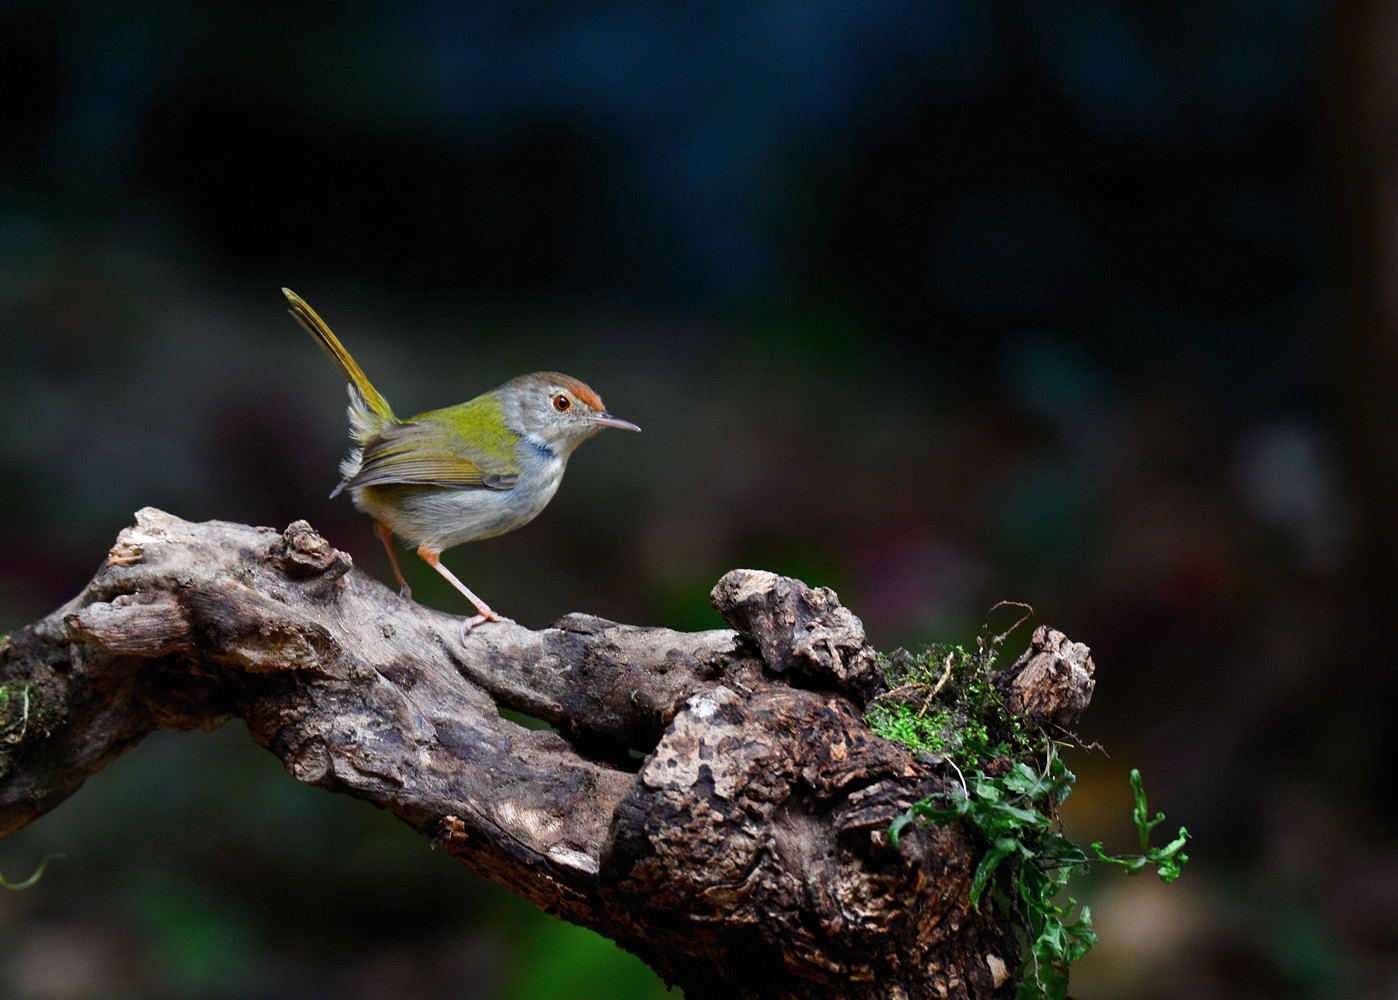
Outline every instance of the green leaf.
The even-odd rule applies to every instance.
[[[1166,883],[1172,882],[1180,876],[1184,865],[1190,859],[1182,851],[1190,836],[1184,827],[1180,828],[1178,836],[1162,848],[1149,847],[1149,837],[1153,829],[1165,818],[1163,813],[1150,816],[1139,770],[1133,769],[1129,775],[1134,797],[1133,819],[1137,827],[1142,853],[1138,855],[1118,856],[1107,854],[1099,842],[1091,845],[1099,861],[1120,867],[1129,874],[1134,874],[1154,864],[1158,876]]]
[[[1011,838],[1000,838],[982,858],[978,865],[974,874],[969,898],[973,907],[978,907],[982,895],[990,878],[1003,860],[1018,848],[1019,843]]]
[[[1086,905],[1082,905],[1077,921],[1062,925],[1072,944],[1064,951],[1066,965],[1076,962],[1098,943],[1098,937],[1092,926],[1090,908]]]
[[[1023,808],[995,801],[973,811],[972,818],[984,831],[991,832],[1011,831],[1024,829],[1031,830],[1041,830],[1049,828],[1053,821],[1047,816],[1033,809]]]
[[[889,828],[887,834],[891,845],[895,851],[900,850],[900,839],[901,831],[908,825],[914,821],[911,809],[894,819]]]
[[[1134,798],[1133,820],[1138,830],[1142,852],[1147,849],[1150,834],[1154,827],[1164,820],[1164,813],[1157,813],[1154,818],[1149,818],[1149,812],[1141,775],[1139,769],[1132,769],[1129,776]]]
[[[1181,851],[1189,837],[1188,831],[1181,826],[1178,837],[1163,848],[1148,852],[1152,863],[1157,864],[1157,875],[1166,883],[1174,882],[1182,873],[1183,866],[1188,862],[1189,856]]]
[[[1054,831],[1045,835],[1037,853],[1041,866],[1047,869],[1057,868],[1069,874],[1075,869],[1084,871],[1090,863],[1091,859],[1084,851],[1060,832]]]
[[[1129,874],[1134,874],[1143,869],[1148,862],[1144,856],[1116,856],[1106,853],[1101,842],[1093,842],[1091,846],[1099,861],[1122,868]]]

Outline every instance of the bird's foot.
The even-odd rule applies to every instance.
[[[461,637],[464,641],[468,634],[475,628],[483,624],[491,622],[510,624],[515,624],[514,620],[491,611],[487,611],[476,615],[462,621],[461,628]]]

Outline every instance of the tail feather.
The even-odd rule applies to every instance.
[[[352,401],[356,395],[366,409],[375,416],[388,421],[397,421],[388,403],[375,388],[350,354],[310,305],[289,289],[282,288],[289,304],[289,312],[314,339],[337,365],[351,386]],[[354,420],[356,436],[358,435],[360,420]]]

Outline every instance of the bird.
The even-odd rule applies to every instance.
[[[606,428],[640,432],[640,426],[610,414],[597,393],[582,381],[559,372],[541,371],[516,377],[466,402],[400,419],[320,316],[297,294],[283,287],[289,312],[336,364],[348,383],[351,451],[340,463],[340,480],[330,497],[349,491],[356,507],[374,519],[375,531],[386,549],[401,596],[411,598],[394,550],[392,536],[397,534],[472,604],[478,613],[463,622],[463,634],[486,622],[513,623],[484,602],[441,562],[441,552],[464,543],[494,537],[524,526],[544,509],[560,485],[569,458],[579,444]]]

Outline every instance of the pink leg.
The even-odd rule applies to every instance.
[[[400,596],[406,599],[411,599],[411,591],[402,574],[396,556],[392,541],[392,532],[386,525],[378,521],[374,521],[375,532],[380,539],[387,553],[399,590]]]
[[[479,613],[466,621],[463,625],[463,634],[473,628],[485,622],[494,622],[513,623],[513,620],[499,615],[495,612],[468,588],[446,567],[440,562],[439,553],[424,544],[418,548],[418,555],[438,572],[473,604]]]

